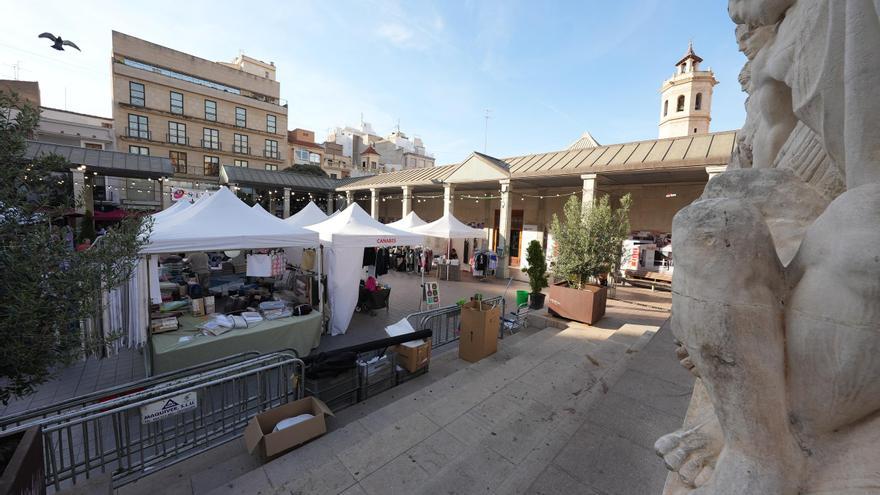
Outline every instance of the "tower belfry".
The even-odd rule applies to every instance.
[[[675,73],[661,85],[661,105],[659,127],[659,137],[663,138],[708,133],[711,119],[711,103],[713,87],[718,83],[711,69],[701,71],[700,64],[704,60],[694,52],[693,44],[689,43],[688,49],[684,56],[675,64]]]

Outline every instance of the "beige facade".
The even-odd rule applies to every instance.
[[[315,135],[313,131],[297,128],[288,132],[287,138],[288,154],[288,166],[299,165],[309,165],[321,167],[323,161],[324,149],[322,145],[315,142]]]
[[[330,141],[323,143],[324,152],[322,168],[329,177],[340,179],[350,177],[352,169],[351,158],[344,155],[343,145]]]
[[[112,67],[113,85],[113,117],[119,151],[170,157],[175,166],[175,179],[182,184],[202,184],[210,187],[219,182],[220,165],[233,165],[259,169],[281,169],[287,162],[287,109],[280,97],[280,85],[275,79],[274,65],[241,55],[230,63],[213,62],[114,31]]]
[[[676,64],[676,70],[672,77],[666,80],[661,87],[661,101],[659,131],[659,138],[686,136],[690,134],[704,134],[709,132],[711,119],[711,106],[713,86],[718,83],[711,70],[700,70],[701,58],[694,53],[692,45],[691,44],[685,56]]]

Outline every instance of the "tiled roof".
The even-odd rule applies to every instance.
[[[735,145],[736,131],[721,132],[592,147],[571,149],[499,159],[487,157],[503,164],[510,172],[512,178],[577,175],[585,173],[602,173],[632,171],[642,171],[723,165],[727,163]],[[450,176],[461,164],[443,166],[406,170],[367,177],[340,188],[344,190],[365,189],[372,187],[394,187],[406,185],[429,185],[434,180],[442,180]]]
[[[155,178],[172,176],[174,172],[170,159],[166,157],[148,156],[121,152],[100,150],[33,141],[28,141],[25,157],[29,159],[50,154],[57,154],[76,166],[86,166],[86,170],[109,176],[139,178]]]

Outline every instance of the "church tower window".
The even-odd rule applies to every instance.
[[[667,100],[664,101],[663,110],[663,115],[664,117],[667,116],[668,112],[668,106],[669,101]]]
[[[695,99],[695,105],[694,109],[697,110],[701,110],[702,104],[702,93],[697,93]]]
[[[677,107],[676,111],[679,112],[683,112],[685,108],[685,97],[684,95],[680,95],[677,100]]]

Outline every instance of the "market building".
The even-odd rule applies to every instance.
[[[166,185],[166,193],[175,188],[214,189],[219,184],[221,166],[226,165],[265,170],[276,170],[287,165],[287,105],[280,97],[280,84],[275,78],[276,66],[241,54],[230,63],[214,62],[114,31],[112,37],[113,120],[118,149],[131,153],[169,158],[174,166],[174,177]],[[169,194],[161,194],[164,202],[171,198]]]

